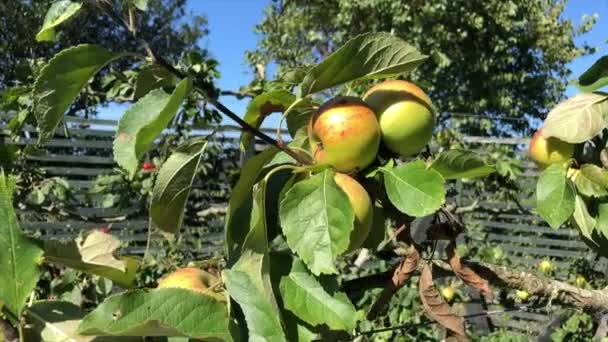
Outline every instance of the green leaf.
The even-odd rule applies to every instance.
[[[382,78],[399,75],[412,71],[428,57],[421,54],[413,47],[401,39],[384,32],[363,34],[351,39],[320,63],[309,70],[300,87],[301,97],[327,89],[353,80]]]
[[[608,203],[601,203],[598,207],[598,214],[596,222],[597,226],[597,230],[602,234],[605,239],[608,238]]]
[[[164,288],[150,291],[138,290],[130,291],[110,297],[97,307],[83,319],[77,330],[77,334],[88,335],[119,336],[188,336],[199,339],[219,339],[227,341],[232,340],[229,330],[229,318],[226,304],[210,296],[200,294],[190,290],[178,288]]]
[[[10,312],[19,318],[28,298],[34,288],[40,276],[39,266],[42,256],[42,250],[22,233],[18,224],[16,215],[12,205],[12,198],[16,185],[14,178],[5,176],[4,172],[0,171],[0,300]]]
[[[590,164],[583,164],[580,168],[580,174],[589,180],[595,183],[600,185],[608,190],[608,171],[596,165]]]
[[[154,226],[163,231],[172,234],[179,232],[182,224],[185,208],[190,191],[200,163],[202,154],[207,145],[206,141],[198,139],[187,142],[176,149],[162,166],[153,189],[150,208],[150,221]]]
[[[139,99],[144,96],[152,90],[159,88],[163,88],[175,86],[178,81],[177,77],[165,68],[157,64],[152,64],[144,67],[138,74],[135,85],[134,96],[135,99]]]
[[[253,206],[251,212],[251,217],[249,230],[243,243],[242,251],[250,250],[260,254],[264,254],[268,252],[268,242],[266,214],[266,190],[267,182],[264,179],[253,187]]]
[[[559,228],[572,214],[575,208],[575,199],[576,191],[573,185],[566,177],[568,164],[558,164],[553,164],[543,171],[538,180],[536,191],[537,210],[540,216],[554,229]]]
[[[562,102],[550,111],[545,120],[543,128],[543,135],[546,137],[555,137],[561,140],[571,143],[581,143],[592,138],[601,132],[606,126],[605,117],[608,112],[608,96],[604,94],[594,93],[580,93]]]
[[[127,342],[125,341],[134,342],[141,341],[141,338],[129,337],[120,338],[88,337],[76,334],[76,330],[81,320],[85,314],[78,306],[70,302],[60,301],[40,301],[29,307],[25,314],[26,323],[24,327],[24,331],[25,341],[66,342],[86,342],[90,341],[99,342],[107,342],[114,341]]]
[[[308,101],[303,101],[294,108],[289,114],[286,119],[287,127],[289,134],[295,139],[299,130],[307,127],[313,114],[315,110],[316,103],[306,100]]]
[[[594,241],[593,236],[594,231],[596,226],[596,222],[594,218],[589,214],[586,204],[584,200],[580,195],[576,195],[575,199],[574,210],[572,217],[575,225],[580,231],[583,236],[591,241]]]
[[[69,19],[79,12],[83,4],[67,0],[61,0],[53,3],[47,12],[42,27],[36,36],[36,41],[40,42],[43,41],[55,41],[55,28]]]
[[[249,335],[249,341],[287,341],[281,324],[280,313],[272,289],[269,276],[269,265],[268,254],[259,254],[247,249],[240,257],[237,263],[230,269],[223,271],[223,277],[224,281],[231,298],[238,303],[244,313]]]
[[[32,93],[33,110],[38,123],[39,135],[38,144],[46,144],[53,136],[66,111],[84,86],[98,71],[111,62],[123,56],[122,54],[115,54],[100,46],[84,44],[63,50],[54,56],[41,71],[34,85]]]
[[[303,65],[287,70],[279,75],[279,79],[284,82],[288,84],[296,85],[302,82],[302,81],[308,72],[312,67],[311,65]]]
[[[248,224],[251,219],[251,214],[253,203],[253,198],[252,193],[254,184],[264,172],[264,165],[276,155],[279,150],[273,147],[271,147],[247,161],[241,169],[241,174],[234,188],[232,189],[225,221],[225,238],[229,262],[230,265],[238,258],[242,246],[249,230],[243,229],[243,223]]]
[[[170,95],[159,89],[150,92],[125,112],[119,122],[117,134],[113,145],[114,157],[115,161],[129,173],[130,177],[133,177],[137,171],[140,159],[153,143],[158,136],[170,123],[176,114],[183,100],[190,89],[190,83],[189,79],[183,79],[176,87],[173,93]]]
[[[484,159],[475,152],[455,149],[442,152],[436,160],[429,166],[439,172],[445,180],[452,179],[469,178],[484,177],[496,171],[494,167],[487,164]]]
[[[576,87],[580,90],[584,92],[592,92],[607,85],[608,85],[608,55],[602,57],[595,62],[590,68],[581,75],[577,81],[573,82]]]
[[[333,330],[343,330],[350,331],[354,329],[357,321],[357,316],[356,309],[344,293],[331,291],[331,295],[316,278],[310,274],[303,263],[299,259],[294,258],[289,274],[281,278],[280,285],[281,296],[285,307],[299,318],[308,323],[314,326],[325,324]]]
[[[602,174],[597,172],[596,168],[603,170],[595,165],[589,164],[584,164],[583,167],[587,165],[585,174],[582,171],[582,166],[581,170],[577,170],[574,176],[571,178],[575,185],[579,193],[585,196],[590,197],[594,197],[598,198],[607,196],[608,192],[604,185],[595,181],[597,179],[602,180]],[[587,177],[587,175],[591,175],[592,178]]]
[[[324,171],[294,185],[285,195],[280,207],[280,221],[287,243],[291,250],[297,253],[315,275],[336,273],[335,263],[336,257],[347,250],[350,239],[350,234],[354,227],[354,214],[347,196],[337,185],[334,180],[335,173],[329,169]]]
[[[287,146],[293,150],[301,156],[305,160],[309,160],[312,164],[313,160],[311,155],[310,157],[309,140],[307,133],[306,127],[302,127],[295,135],[293,139]],[[266,166],[267,167],[285,164],[298,164],[294,158],[283,151],[279,151],[276,155]]]
[[[129,257],[121,257],[117,259],[114,255],[121,243],[118,239],[102,232],[93,232],[83,240],[79,238],[74,241],[63,242],[63,241],[50,240],[44,242],[44,260],[47,262],[68,267],[92,274],[95,274],[111,280],[122,287],[129,288],[134,284],[139,263],[137,259]]]
[[[290,91],[278,89],[280,90],[274,90],[258,95],[249,102],[245,115],[243,119],[255,128],[261,127],[263,120],[272,113],[285,111],[297,98]],[[243,131],[240,138],[241,149],[246,149],[251,137],[251,133],[247,131]]]
[[[384,174],[384,181],[387,194],[392,204],[403,213],[415,217],[421,217],[429,215],[438,210],[444,202],[446,192],[444,184],[444,180],[440,173],[432,169],[427,169],[423,161],[418,160],[391,168],[382,167],[381,169]]]
[[[142,11],[147,11],[148,5],[148,0],[131,0],[135,7]]]

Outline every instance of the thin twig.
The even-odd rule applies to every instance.
[[[205,99],[209,103],[217,109],[223,114],[234,121],[241,126],[244,130],[249,132],[256,136],[268,144],[276,147],[286,153],[299,163],[305,165],[311,163],[302,157],[283,143],[262,132],[258,129],[252,126],[237,115],[208,93],[207,89],[200,86],[196,80],[194,80],[195,88]],[[139,38],[139,40],[151,59],[157,64],[163,67],[180,78],[186,78],[188,75],[176,68],[163,57],[159,55],[155,52],[147,41]],[[129,27],[128,22],[115,12],[111,5],[102,2],[92,1],[95,6],[129,31]]]

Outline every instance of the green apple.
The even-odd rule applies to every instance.
[[[378,84],[369,89],[362,99],[373,109],[378,118],[382,135],[382,140],[388,149],[395,153],[405,157],[417,154],[428,144],[432,137],[435,126],[435,117],[433,113],[431,100],[421,89],[411,82],[399,80],[390,80]]]
[[[353,209],[355,218],[354,224],[354,228],[350,235],[350,241],[348,251],[351,251],[360,248],[368,236],[370,232],[374,219],[374,209],[373,204],[369,195],[363,186],[353,178],[343,173],[336,173],[334,179],[339,188],[345,192]]]
[[[516,294],[517,298],[521,300],[522,301],[526,301],[528,299],[529,295],[530,294],[526,291],[522,290],[516,290]]]
[[[556,138],[545,138],[542,133],[542,129],[539,129],[533,136],[529,144],[529,157],[541,168],[545,168],[554,163],[559,163],[564,162],[573,157],[574,151],[574,145],[560,140]]]
[[[449,286],[441,289],[441,294],[446,301],[446,302],[451,303],[455,296],[455,290],[450,286]]]
[[[540,271],[547,274],[552,272],[553,270],[553,266],[551,262],[547,260],[542,260],[538,265]]]
[[[579,274],[578,274],[575,279],[575,282],[576,286],[580,287],[584,287],[587,283],[587,281],[585,277],[583,275]]]
[[[357,97],[336,97],[320,106],[311,118],[308,128],[308,132],[312,155],[318,163],[331,165],[336,171],[349,173],[353,171],[364,169],[375,160],[380,142],[380,129],[377,118],[371,108]]]
[[[225,301],[226,299],[222,293],[216,291],[214,287],[221,283],[218,277],[206,271],[193,267],[184,267],[186,268],[181,268],[165,276],[158,281],[157,289],[168,288],[178,288],[187,289],[202,294],[211,296],[221,301]]]

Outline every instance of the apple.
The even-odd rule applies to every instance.
[[[336,173],[334,179],[339,188],[345,192],[353,209],[355,218],[354,224],[354,228],[350,235],[350,243],[348,249],[350,251],[360,248],[362,246],[369,234],[374,220],[374,211],[373,204],[369,195],[363,186],[353,178],[343,173]]]
[[[574,145],[560,140],[556,138],[545,138],[542,134],[542,129],[539,129],[533,136],[529,144],[529,156],[540,168],[545,168],[554,163],[559,163],[564,162],[573,157],[574,151]]]
[[[193,267],[184,267],[186,268],[181,268],[165,276],[158,281],[157,289],[168,288],[178,288],[187,289],[202,294],[211,296],[219,300],[224,301],[226,300],[224,295],[214,290],[214,286],[220,284],[220,281],[218,277],[206,271]]]
[[[399,80],[389,80],[378,84],[369,89],[362,99],[375,111],[379,121],[383,142],[390,151],[405,157],[415,155],[421,151],[430,141],[435,127],[435,117],[433,113],[431,100],[421,89],[411,82]]]
[[[348,173],[365,168],[375,160],[380,145],[380,128],[373,110],[359,98],[341,96],[325,102],[312,116],[308,127],[308,132],[312,155],[319,164],[327,164],[340,172]]]
[[[526,291],[522,290],[516,290],[516,294],[517,298],[523,301],[526,301],[528,299],[529,295],[530,294]]]
[[[441,289],[441,294],[448,303],[449,303],[454,299],[455,295],[455,290],[450,286],[449,286]]]
[[[587,283],[587,282],[586,278],[582,275],[578,274],[575,279],[575,282],[576,286],[580,287],[584,287]]]
[[[155,165],[149,162],[144,162],[142,168],[145,171],[151,171],[156,169]]]
[[[546,273],[551,273],[553,270],[553,266],[551,262],[547,260],[544,260],[540,262],[538,266],[541,272]]]

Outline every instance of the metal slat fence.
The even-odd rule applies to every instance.
[[[553,230],[534,214],[531,199],[523,199],[521,207],[495,200],[492,193],[484,193],[473,212],[465,217],[467,224],[477,226],[475,233],[466,237],[469,243],[480,242],[499,245],[513,265],[521,265],[529,269],[545,258],[551,258],[558,269],[556,276],[562,279],[573,258],[585,258],[594,262],[596,270],[603,272],[607,269],[605,260],[597,258],[580,239],[577,232],[568,228]],[[112,142],[118,122],[110,120],[85,120],[78,118],[66,118],[69,135],[62,129],[57,131],[55,137],[44,148],[45,153],[28,156],[28,163],[40,167],[48,176],[65,178],[76,193],[86,196],[87,191],[93,187],[95,178],[100,175],[112,173],[115,166],[112,156]],[[19,211],[20,216],[26,218],[22,223],[23,229],[33,232],[44,239],[53,238],[73,239],[80,231],[98,228],[101,220],[107,219],[110,231],[119,235],[128,244],[126,252],[133,254],[143,253],[148,236],[148,219],[143,216],[130,216],[130,208],[102,208],[84,206],[75,208],[73,215],[97,219],[96,223],[72,218],[52,221],[33,217],[28,211]],[[188,207],[195,220],[187,220],[188,227],[183,229],[183,239],[194,255],[205,256],[222,254],[223,222],[230,191],[210,190],[209,184],[221,182],[229,183],[229,179],[205,177],[196,181]],[[537,312],[512,313],[507,317],[492,317],[487,319],[489,326],[508,328],[519,333],[538,333],[549,322],[551,315],[541,310]],[[239,132],[236,126],[223,126],[215,129],[214,143],[222,149],[221,160],[218,167],[236,173],[239,156],[238,142]],[[507,138],[465,137],[465,141],[483,151],[488,144],[509,145],[518,150],[527,143],[527,139]],[[22,138],[15,142],[0,136],[0,144],[15,144],[19,146],[35,145],[37,139],[35,129],[24,129]],[[525,169],[523,181],[528,186],[534,186],[533,177],[539,173],[530,162],[523,161],[522,165]],[[467,310],[494,309],[494,305],[479,298],[468,304],[476,304]],[[192,135],[208,135],[212,129],[194,131]],[[129,216],[128,220],[114,220],[122,216]],[[154,241],[162,241],[162,237],[154,235]],[[229,189],[230,184],[223,184],[222,188]],[[270,134],[275,134],[274,130],[265,130]],[[256,145],[257,149],[263,148],[262,144]]]

